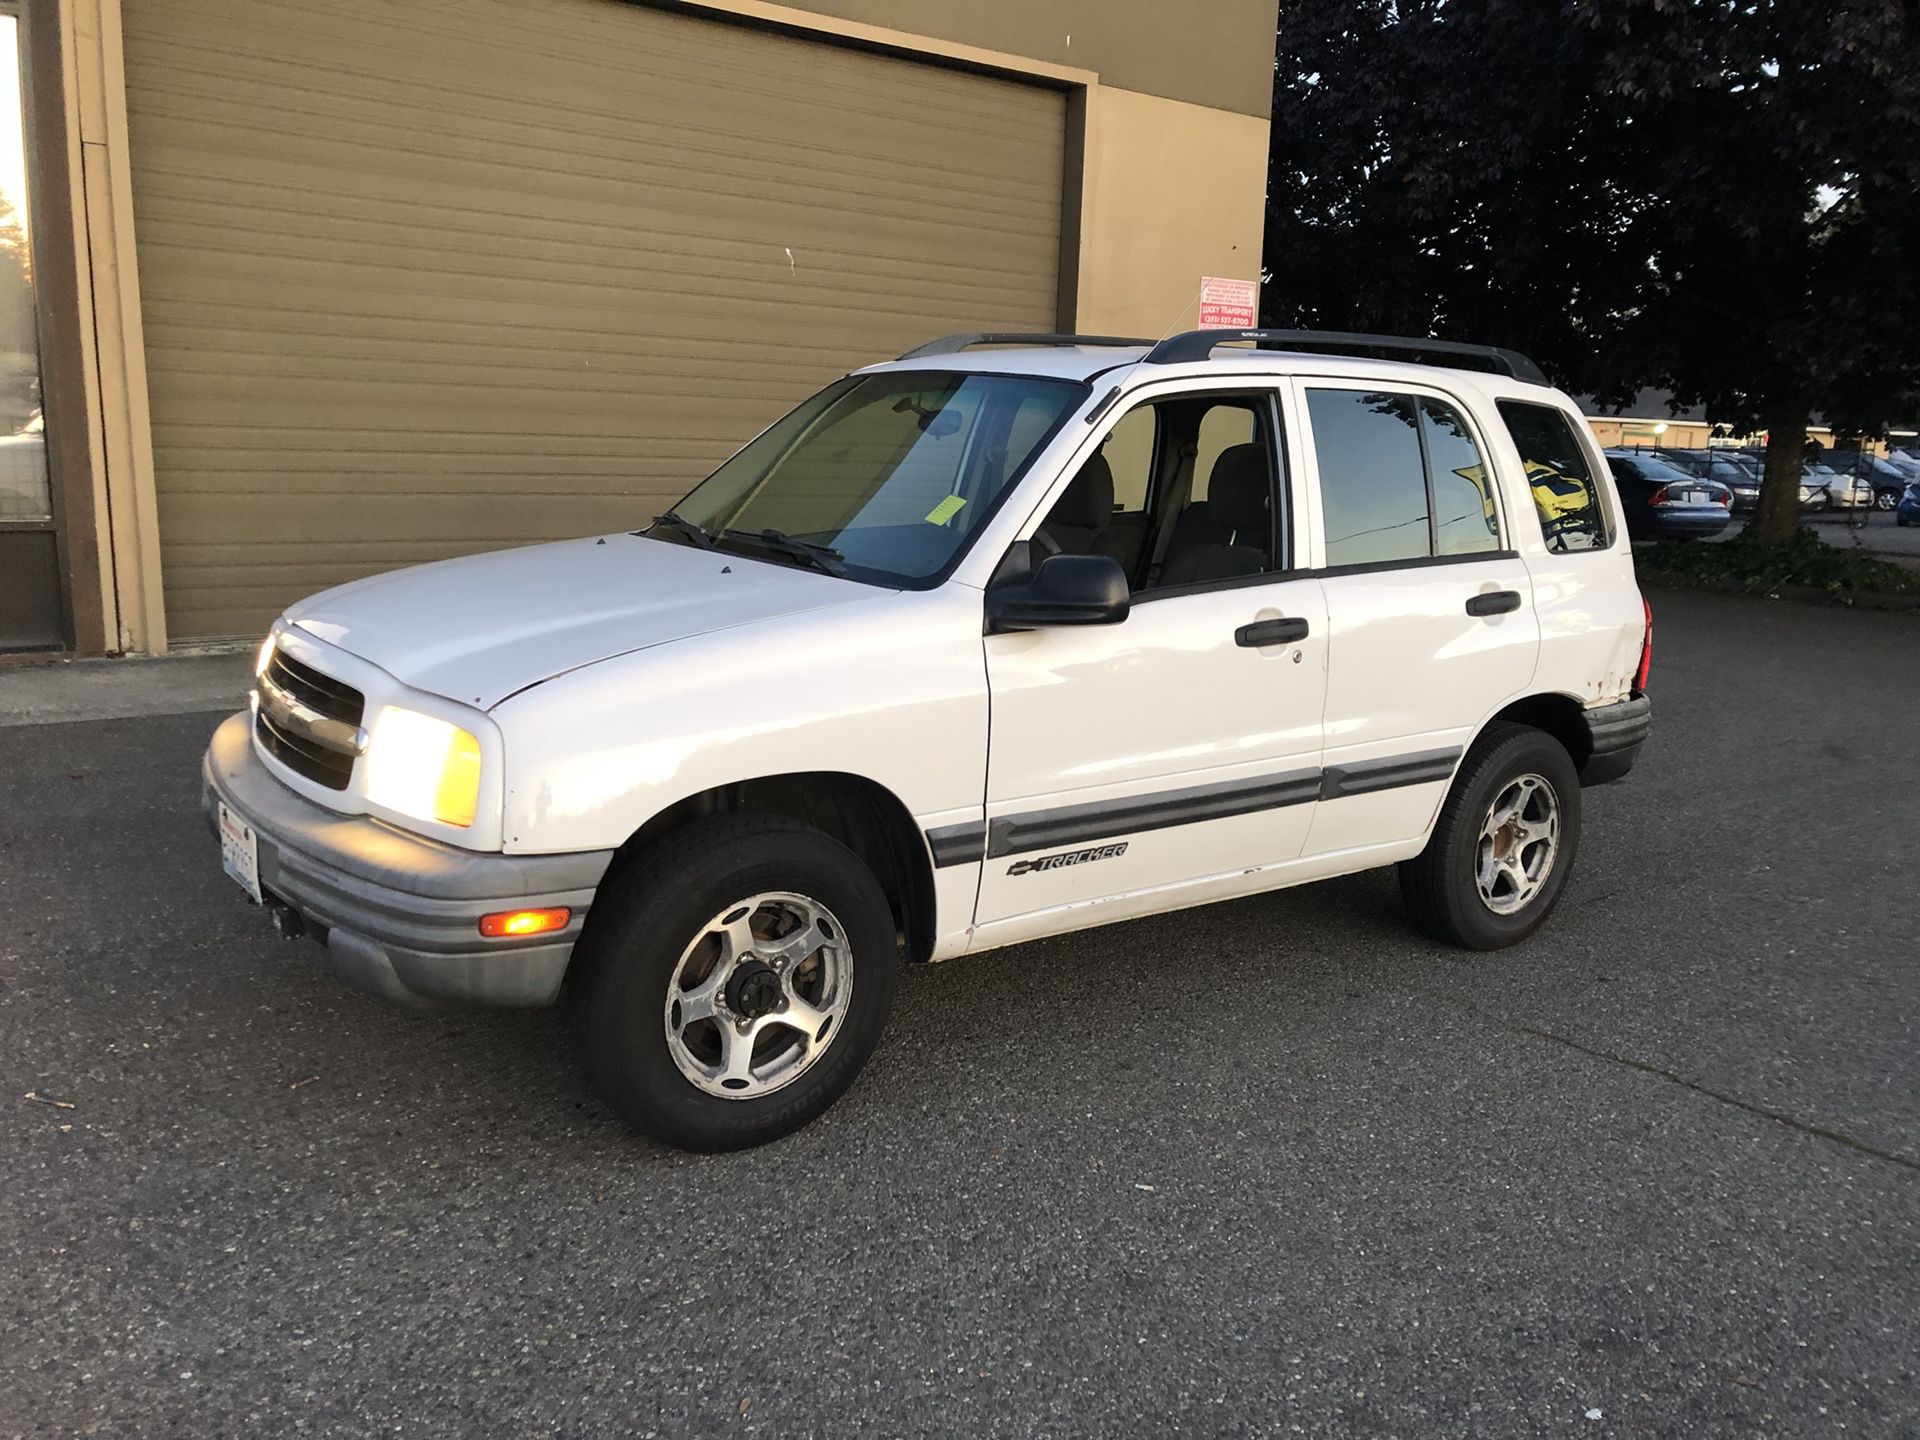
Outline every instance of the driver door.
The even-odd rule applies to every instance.
[[[976,917],[979,940],[1000,943],[1261,887],[1257,872],[1300,856],[1318,801],[1328,622],[1320,582],[1290,570],[1296,501],[1286,459],[1278,395],[1271,390],[1168,386],[1113,420],[1126,444],[1104,450],[1116,491],[1148,496],[1154,540],[1137,565],[1130,614],[1116,624],[1051,627],[984,638],[992,720],[986,796],[987,844]],[[1243,513],[1255,485],[1265,483],[1265,535],[1246,524],[1209,554],[1176,556],[1168,545],[1203,525],[1180,526],[1178,512],[1192,496],[1205,495],[1216,522],[1226,511],[1230,452]],[[1125,471],[1135,461],[1150,468],[1143,484]],[[1101,450],[1105,435],[1081,454],[1079,466]]]

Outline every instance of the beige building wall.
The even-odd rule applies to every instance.
[[[1627,447],[1702,448],[1707,445],[1712,428],[1703,422],[1633,417],[1588,417],[1590,426],[1602,447]]]
[[[960,6],[934,6],[922,0],[688,0],[681,8],[1006,76],[1065,93],[1073,120],[1063,192],[1059,322],[1082,331],[1155,335],[1193,326],[1202,276],[1257,279],[1260,271],[1276,6],[1273,0],[1210,0],[1199,6],[1148,0],[983,0]],[[58,10],[73,151],[76,248],[83,257],[80,327],[91,336],[87,367],[90,453],[100,555],[100,634],[79,636],[82,651],[162,652],[167,644],[139,279],[135,256],[120,0],[50,0]],[[434,8],[451,25],[459,24],[459,7]]]
[[[57,12],[64,136],[67,171],[63,198],[80,264],[71,324],[80,341],[79,384],[85,415],[54,419],[86,434],[71,450],[87,455],[87,505],[71,507],[85,514],[92,534],[69,538],[99,560],[69,579],[97,591],[75,614],[95,617],[91,626],[77,626],[76,644],[81,653],[164,652],[167,634],[160,579],[158,522],[147,398],[145,355],[134,245],[119,0],[62,0]]]
[[[791,0],[791,9],[810,13],[817,23],[835,19],[1018,56],[1026,61],[1096,73],[1104,85],[1266,119],[1271,111],[1277,0],[948,0]],[[740,8],[740,0],[695,0],[727,8]]]
[[[1087,97],[1074,328],[1086,333],[1156,336],[1195,325],[1202,276],[1258,281],[1261,267],[1269,129],[1268,120],[1113,87],[1093,86]]]
[[[1714,442],[1714,427],[1704,421],[1641,416],[1605,417],[1588,416],[1588,423],[1602,447],[1701,449]],[[1809,426],[1808,440],[1829,447],[1833,442],[1832,432],[1827,426]],[[1729,437],[1722,433],[1718,443],[1741,446],[1759,444],[1758,437]],[[1868,450],[1885,448],[1869,444]]]

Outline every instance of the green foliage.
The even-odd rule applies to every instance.
[[[1511,345],[1533,354],[1565,388],[1623,402],[1641,387],[1660,387],[1739,429],[1800,430],[1811,407],[1842,428],[1863,433],[1920,412],[1920,11],[1910,0],[1563,0],[1332,0],[1280,7],[1263,310],[1268,323],[1429,334]]]
[[[1866,593],[1920,596],[1920,574],[1876,557],[1857,546],[1832,546],[1811,531],[1801,530],[1790,541],[1762,542],[1744,534],[1724,543],[1662,541],[1636,550],[1637,571],[1689,584],[1728,585],[1764,592],[1787,586],[1812,588],[1841,595]]]

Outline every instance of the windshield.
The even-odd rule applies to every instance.
[[[808,400],[743,448],[676,506],[673,514],[724,548],[782,563],[811,563],[865,582],[923,587],[943,576],[1063,419],[1089,392],[1081,382],[1048,378],[915,370],[849,376]],[[659,524],[652,533],[669,536],[674,530]]]

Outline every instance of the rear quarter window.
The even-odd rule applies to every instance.
[[[1496,407],[1521,457],[1545,546],[1554,553],[1608,549],[1612,541],[1596,482],[1585,451],[1566,413],[1553,406],[1501,399]]]

